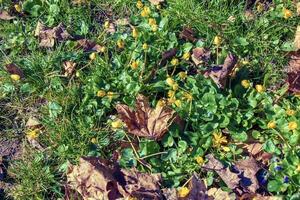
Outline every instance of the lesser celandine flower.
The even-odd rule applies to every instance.
[[[118,49],[119,48],[121,49],[125,47],[125,44],[123,40],[119,39],[117,42]]]
[[[179,87],[177,83],[176,83],[172,85],[172,89],[175,91],[178,90]]]
[[[136,6],[136,7],[140,9],[143,8],[143,3],[141,1],[137,1]]]
[[[109,21],[105,21],[104,26],[105,29],[108,29],[110,26],[110,22]]]
[[[265,89],[263,85],[262,85],[259,84],[255,86],[256,89],[258,93],[261,93],[265,91]]]
[[[179,64],[179,60],[177,58],[173,58],[171,61],[171,63],[174,67],[175,66]]]
[[[131,68],[134,70],[138,68],[138,61],[133,61],[131,64]]]
[[[227,144],[228,142],[226,137],[221,134],[223,133],[213,133],[213,146],[217,147],[221,147],[222,144]]]
[[[149,7],[145,6],[141,12],[141,16],[144,17],[148,17],[150,15],[151,11]]]
[[[196,161],[199,165],[203,165],[204,164],[204,160],[203,157],[199,156],[198,155],[195,159]]]
[[[169,86],[173,86],[175,83],[174,79],[173,79],[170,77],[169,76],[166,80],[166,82]]]
[[[250,87],[250,81],[248,80],[242,80],[241,83],[242,86],[247,89],[248,88]]]
[[[168,96],[169,98],[173,98],[175,95],[175,91],[171,90],[168,91]]]
[[[26,136],[28,140],[32,140],[36,139],[39,135],[39,130],[37,129],[33,130],[32,130],[26,133]]]
[[[149,48],[147,43],[144,43],[142,47],[144,49],[142,50],[147,50]]]
[[[294,116],[296,112],[294,111],[296,110],[289,109],[287,111],[286,109],[286,114],[289,116]]]
[[[222,38],[219,36],[215,36],[213,43],[217,46],[220,46],[222,42]]]
[[[91,141],[91,143],[96,144],[97,143],[97,139],[96,138],[92,138]]]
[[[152,26],[157,24],[155,19],[153,18],[149,18],[148,22],[150,26],[151,25]]]
[[[276,122],[274,121],[270,121],[267,125],[267,126],[269,129],[273,129],[276,128]]]
[[[156,25],[152,25],[151,28],[153,32],[156,32],[158,30],[158,26],[155,24]]]
[[[258,3],[256,8],[259,13],[263,12],[264,10],[264,4],[263,4],[259,2],[260,3]]]
[[[20,13],[22,10],[21,6],[19,4],[15,4],[14,7],[16,11]]]
[[[96,53],[94,52],[89,55],[90,60],[95,60],[96,58]]]
[[[289,122],[288,126],[289,130],[293,130],[297,129],[298,125],[297,126],[297,122],[293,121],[291,122]]]
[[[117,121],[113,121],[111,124],[112,128],[117,129],[122,127],[122,121],[120,120],[115,120]]]
[[[106,96],[106,92],[103,90],[99,90],[97,93],[97,97],[102,97]]]
[[[183,198],[185,197],[189,194],[190,190],[186,187],[182,187],[178,189],[178,197]]]
[[[166,105],[166,101],[164,99],[160,99],[157,103],[156,106],[159,107],[164,107]]]
[[[183,99],[185,99],[189,102],[193,100],[193,96],[189,93],[188,92],[184,92],[183,97]]]
[[[106,51],[106,47],[101,47],[100,50],[101,53],[104,53]]]
[[[187,73],[185,72],[179,72],[178,75],[182,80],[186,79],[187,75]]]
[[[222,147],[223,151],[228,152],[230,151],[230,148],[225,146]]]
[[[11,74],[10,76],[12,80],[17,81],[19,81],[21,77],[17,74]]]
[[[179,100],[175,100],[175,102],[174,102],[177,107],[181,107],[182,105],[181,101]]]
[[[284,8],[283,9],[283,17],[286,19],[288,19],[292,17],[293,15],[292,11],[288,10],[290,9]]]
[[[135,38],[139,37],[138,36],[138,32],[136,28],[133,28],[132,32],[132,36]]]
[[[189,60],[191,55],[190,54],[189,52],[185,52],[182,57],[183,59],[188,61]]]

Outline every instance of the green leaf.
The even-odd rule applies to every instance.
[[[178,142],[178,149],[177,150],[179,154],[180,154],[184,153],[187,149],[188,145],[186,144],[188,143],[182,140]]]
[[[269,153],[275,153],[276,147],[272,140],[269,139],[264,143],[263,148],[264,150]]]
[[[142,157],[156,153],[160,151],[160,147],[157,142],[149,140],[144,140],[140,142],[139,147],[140,148],[139,153],[140,157]]]
[[[133,150],[131,148],[127,148],[122,151],[120,162],[120,165],[124,167],[135,167],[137,164]]]
[[[167,135],[163,138],[162,143],[164,147],[172,147],[174,144],[174,140],[172,136],[171,135]]]
[[[243,131],[244,132],[236,132],[231,135],[233,139],[239,141],[243,142],[247,140],[248,138],[248,137],[247,133]]]
[[[280,191],[280,188],[282,184],[280,181],[276,180],[272,180],[268,183],[267,187],[269,192],[276,192]]]
[[[54,102],[49,102],[48,106],[49,112],[51,118],[56,118],[58,115],[59,114],[62,112],[62,108],[58,103]]]

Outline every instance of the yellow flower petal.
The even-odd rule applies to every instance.
[[[247,89],[248,88],[250,87],[250,81],[248,80],[242,80],[241,83],[242,86]]]
[[[288,126],[289,130],[293,130],[297,129],[298,125],[297,122],[293,121],[291,122],[289,122]]]
[[[11,74],[10,76],[12,80],[17,81],[19,81],[21,77],[19,75],[15,74]]]
[[[183,198],[187,196],[189,194],[190,190],[186,187],[183,187],[179,188],[178,192],[178,196],[181,198]]]

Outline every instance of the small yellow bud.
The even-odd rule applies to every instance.
[[[264,4],[263,4],[259,2],[260,3],[258,3],[256,8],[259,13],[263,12],[264,10]]]
[[[175,91],[171,90],[168,91],[168,96],[169,98],[173,98],[175,95]]]
[[[142,9],[144,5],[143,4],[141,1],[137,1],[136,6],[138,9]]]
[[[138,68],[138,62],[137,61],[133,61],[131,64],[131,68],[134,70]]]
[[[196,161],[199,165],[203,165],[204,164],[204,160],[203,157],[199,156],[198,156],[194,159],[196,159]]]
[[[296,170],[296,172],[300,172],[300,164],[298,164]]]
[[[296,112],[295,111],[295,110],[288,109],[286,112],[287,115],[290,116],[294,116]]]
[[[19,81],[21,77],[19,75],[15,74],[11,74],[10,76],[12,80],[17,81]]]
[[[90,60],[95,60],[96,58],[96,53],[94,52],[89,55]]]
[[[176,83],[172,85],[172,89],[175,91],[178,90],[179,87],[177,83]]]
[[[183,198],[187,196],[189,194],[190,190],[186,187],[181,187],[178,191],[178,197]]]
[[[97,143],[97,139],[96,138],[92,138],[91,141],[91,143],[96,144]]]
[[[170,86],[173,86],[175,83],[174,79],[173,79],[169,77],[166,79],[166,83]]]
[[[155,19],[153,18],[149,18],[148,22],[150,26],[151,25],[152,26],[157,24]]]
[[[106,96],[106,92],[103,90],[99,90],[97,93],[97,97],[102,97]]]
[[[120,39],[120,40],[117,41],[117,44],[118,48],[122,49],[123,47],[124,49],[125,45],[124,41]]]
[[[174,102],[177,107],[181,107],[182,105],[181,101],[179,100],[175,100],[175,102]]]
[[[187,75],[187,73],[185,72],[179,72],[178,75],[182,80],[186,79]]]
[[[112,92],[107,92],[107,96],[111,101],[116,95],[116,93]]]
[[[111,124],[112,128],[114,129],[118,129],[122,127],[122,121],[120,120],[115,120],[117,121],[113,121]]]
[[[39,135],[38,131],[40,130],[36,129],[34,130],[32,130],[26,133],[26,136],[28,140],[32,140],[36,139]]]
[[[105,29],[108,29],[110,26],[110,22],[109,21],[105,21],[104,26]]]
[[[136,28],[133,28],[132,32],[132,36],[135,38],[139,37],[138,36],[138,32]]]
[[[151,11],[149,7],[145,6],[142,11],[141,14],[142,17],[148,17],[150,15]]]
[[[106,47],[101,47],[100,50],[101,53],[104,53],[106,51]]]
[[[269,129],[273,129],[276,128],[276,122],[274,121],[270,121],[267,125],[267,126]]]
[[[292,17],[293,15],[292,11],[288,10],[290,9],[283,8],[283,17],[286,19],[288,19]]]
[[[222,148],[225,152],[229,152],[230,150],[230,148],[225,146],[222,147]]]
[[[163,99],[161,99],[157,102],[156,107],[162,107],[166,106],[166,101]]]
[[[220,46],[222,42],[222,38],[219,36],[215,36],[213,43],[217,46]]]
[[[171,63],[174,67],[175,66],[179,64],[179,60],[177,58],[173,58],[171,61]]]
[[[297,126],[297,122],[293,121],[291,122],[289,122],[288,126],[289,130],[293,130],[297,129],[298,125]]]
[[[191,53],[187,52],[185,53],[184,53],[182,57],[183,59],[188,61],[189,60],[191,55],[189,54]]]
[[[156,24],[151,26],[153,32],[156,32],[158,30],[158,26]]]
[[[249,64],[249,60],[242,60],[241,63],[243,65],[248,65]]]
[[[189,93],[185,92],[183,95],[183,99],[185,99],[189,102],[193,100],[193,96]]]
[[[14,7],[16,11],[20,13],[22,10],[21,6],[19,4],[15,4]]]
[[[250,81],[248,80],[242,80],[241,83],[242,86],[247,89],[248,88],[250,87]]]
[[[259,84],[255,86],[256,89],[258,93],[261,93],[265,91],[265,87],[262,85]]]
[[[144,43],[142,47],[144,51],[145,50],[149,50],[147,49],[149,48],[147,43]]]
[[[155,7],[159,10],[161,9],[161,5],[160,4]]]

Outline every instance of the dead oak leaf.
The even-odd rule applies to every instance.
[[[10,64],[5,65],[5,69],[8,73],[18,75],[22,78],[24,78],[24,74],[22,69],[15,64],[14,63],[10,63]]]
[[[78,65],[74,62],[70,61],[66,61],[64,62],[63,63],[63,67],[65,72],[64,75],[68,77],[69,76],[70,76],[74,73],[76,65]]]
[[[3,10],[4,11],[0,11],[0,19],[3,20],[10,20],[15,18],[15,16],[11,16],[8,12]]]
[[[234,67],[237,63],[238,60],[236,56],[230,53],[231,54],[228,54],[225,60],[223,65],[218,66],[214,67],[206,72],[205,73],[204,75],[207,77],[210,77],[216,84],[219,88],[223,88],[226,86],[228,78]]]
[[[190,28],[186,27],[184,27],[179,36],[180,36],[180,38],[187,41],[194,42],[197,40],[195,36],[195,32]]]
[[[160,140],[164,135],[167,132],[168,128],[171,124],[171,122],[175,113],[172,109],[166,106],[157,106],[154,110],[150,107],[148,99],[142,95],[138,95],[136,99],[136,109],[134,110],[130,109],[127,105],[121,104],[116,104],[116,109],[118,113],[120,118],[127,126],[128,132],[134,135],[144,137],[151,139]]]
[[[204,48],[196,47],[198,48],[193,49],[192,58],[193,61],[197,66],[203,63],[207,63],[209,60],[211,56],[211,52],[208,50]]]
[[[154,5],[159,5],[159,4],[164,2],[164,0],[149,0],[150,3]]]
[[[66,30],[63,24],[61,22],[58,26],[51,28],[46,28],[42,23],[38,22],[38,23],[35,30],[35,36],[39,37],[39,46],[42,47],[53,47],[55,43],[55,41],[63,41],[68,39],[72,37],[71,36]]]

